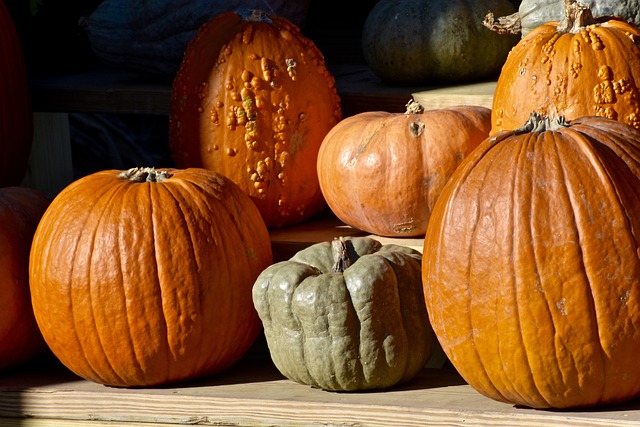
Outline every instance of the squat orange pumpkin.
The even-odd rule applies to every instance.
[[[0,189],[0,313],[0,370],[9,368],[27,361],[45,349],[45,345],[35,320],[31,303],[28,271],[29,253],[34,232],[42,215],[50,202],[48,198],[39,191],[23,187],[6,187]]]
[[[165,169],[136,168],[128,171],[101,171],[77,180],[59,193],[45,213],[36,231],[30,258],[30,282],[35,316],[46,342],[62,363],[81,377],[103,384],[121,386],[146,386],[186,380],[224,370],[244,355],[261,330],[261,324],[252,303],[252,286],[259,273],[273,261],[267,228],[250,198],[226,177],[204,169]]]
[[[597,117],[581,118],[568,123],[533,116],[525,129],[503,132],[483,142],[456,170],[434,207],[424,243],[423,286],[430,321],[446,355],[467,382],[483,394],[497,400],[538,408],[570,408],[609,404],[629,400],[640,393],[640,368],[637,357],[640,341],[640,192],[640,131],[618,121]]]
[[[640,129],[640,28],[616,18],[602,18],[594,19],[589,8],[572,0],[565,0],[565,19],[560,22],[550,22],[540,26],[523,37],[509,54],[497,82],[492,108],[492,133],[519,128],[527,119],[532,110],[544,115],[564,116],[568,120],[594,115],[611,118]]]
[[[343,116],[333,77],[325,67],[323,56],[310,39],[304,37],[296,26],[283,18],[254,11],[248,14],[233,12],[218,15],[200,28],[188,47],[172,88],[172,109],[170,121],[170,148],[177,167],[204,167],[224,174],[244,190],[256,203],[268,227],[278,227],[303,221],[325,207],[316,172],[316,161],[319,147],[325,135]]]
[[[424,111],[418,103],[411,102],[406,113],[374,112],[365,112],[346,118],[335,126],[326,136],[321,146],[318,158],[318,175],[322,192],[333,213],[343,222],[361,230],[378,235],[404,237],[424,235],[432,208],[443,187],[461,160],[489,135],[491,124],[491,113],[488,108],[479,106],[460,106]]]

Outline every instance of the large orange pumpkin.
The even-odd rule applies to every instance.
[[[31,105],[26,66],[21,43],[11,15],[4,4],[4,2],[0,2],[0,187],[15,186],[19,185],[25,177],[32,145],[33,131],[33,113]]]
[[[0,314],[0,370],[6,369],[27,361],[45,349],[45,345],[35,320],[32,309],[28,275],[29,253],[33,236],[39,221],[49,203],[49,199],[39,191],[23,187],[6,187],[0,189]]]
[[[252,197],[268,226],[277,227],[300,222],[321,210],[325,205],[319,186],[316,171],[317,152],[324,136],[343,116],[333,77],[326,68],[322,55],[310,39],[304,37],[296,26],[283,18],[254,11],[248,14],[230,12],[218,15],[200,28],[188,47],[172,88],[172,110],[170,120],[170,148],[177,167],[204,167],[225,174]]]
[[[162,169],[137,168],[127,171],[101,171],[77,180],[61,191],[44,214],[34,236],[29,271],[34,313],[45,340],[60,361],[79,376],[103,384],[121,386],[153,385],[185,380],[222,371],[243,356],[260,332],[261,324],[252,303],[252,286],[259,273],[273,262],[268,231],[257,209],[248,196],[226,177],[204,169]]]
[[[393,113],[380,111],[360,113],[344,119],[329,132],[322,143],[318,157],[318,175],[322,192],[332,212],[343,222],[361,230],[378,235],[404,237],[424,235],[432,208],[443,187],[461,160],[489,135],[491,124],[491,112],[488,108],[479,106],[459,106],[425,111],[416,103],[409,103],[407,113]]]
[[[527,34],[510,52],[499,76],[494,94],[492,109],[492,133],[519,128],[533,110],[546,115],[561,115],[570,120],[580,117],[595,115],[616,119],[640,129],[640,30],[634,25],[615,18],[602,18],[594,19],[589,8],[572,0],[565,0],[565,21],[544,24]]]
[[[640,131],[616,120],[596,117],[579,118],[567,124],[534,116],[525,128],[518,131],[505,131],[485,141],[459,165],[434,207],[424,243],[423,286],[430,321],[447,357],[468,383],[483,394],[497,400],[538,408],[572,408],[626,401],[640,393],[640,368],[637,357],[640,341],[640,192]]]

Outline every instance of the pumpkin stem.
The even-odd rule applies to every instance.
[[[516,135],[533,132],[541,132],[549,130],[554,131],[563,127],[567,127],[570,125],[566,121],[564,116],[550,117],[537,112],[532,112],[527,121],[523,126],[513,131]]]
[[[577,33],[587,26],[597,22],[588,6],[575,0],[564,0],[564,19],[559,24],[557,29],[559,33]]]
[[[267,23],[272,24],[273,22],[265,11],[258,9],[241,8],[237,8],[234,13],[238,14],[241,18],[241,19],[247,22],[263,22]]]
[[[170,173],[166,171],[158,171],[152,167],[137,167],[122,171],[118,175],[119,178],[135,182],[160,182],[166,179],[172,177]]]
[[[520,34],[522,31],[522,24],[519,12],[514,13],[506,16],[495,18],[493,12],[489,11],[483,20],[483,25],[490,30],[502,35],[507,34],[511,35],[514,34]]]
[[[424,111],[424,107],[418,102],[413,99],[412,99],[410,100],[409,100],[405,107],[406,107],[406,111],[405,112],[406,115],[415,114],[422,114]]]
[[[344,272],[347,268],[351,266],[353,262],[352,258],[349,253],[348,242],[352,250],[353,248],[352,243],[347,241],[341,236],[341,237],[334,239],[331,244],[334,257],[334,263],[332,267],[332,272],[336,273],[340,273]]]

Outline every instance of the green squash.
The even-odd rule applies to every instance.
[[[253,288],[253,301],[264,327],[265,336],[271,357],[275,365],[284,376],[299,383],[331,391],[353,391],[385,388],[408,381],[424,368],[429,359],[439,347],[428,319],[421,283],[421,254],[410,248],[397,245],[383,245],[377,240],[367,237],[346,237],[329,242],[318,243],[298,252],[291,259],[271,265],[257,278]]]
[[[374,73],[384,81],[395,84],[425,84],[463,82],[486,79],[498,75],[509,51],[520,39],[516,36],[502,36],[491,31],[483,26],[483,19],[489,9],[500,16],[513,13],[517,10],[509,0],[381,0],[371,10],[365,21],[362,32],[362,46],[364,59]]]
[[[524,36],[537,27],[551,21],[561,21],[564,16],[564,0],[522,0],[517,12],[509,16],[503,16],[498,20],[503,22],[497,25],[496,30],[503,33],[520,34]],[[580,0],[581,3],[589,7],[594,17],[612,16],[616,16],[621,18],[636,25],[640,25],[640,3],[636,0]]]

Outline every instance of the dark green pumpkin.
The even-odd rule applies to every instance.
[[[253,286],[253,301],[264,327],[265,336],[273,362],[284,376],[301,384],[332,391],[351,391],[386,388],[412,379],[423,368],[438,346],[429,322],[422,291],[421,278],[421,254],[411,248],[395,245],[383,245],[377,240],[367,237],[345,238],[328,242],[318,243],[298,252],[289,260],[274,264],[263,271]]]
[[[401,84],[426,84],[440,82],[456,82],[478,80],[497,76],[509,51],[518,41],[518,36],[502,36],[485,28],[482,23],[484,17],[491,9],[497,16],[508,15],[517,11],[509,0],[381,0],[371,10],[364,24],[362,35],[362,47],[365,60],[375,74],[385,81]]]
[[[310,2],[306,0],[292,2],[285,0],[184,0],[169,2],[162,0],[106,0],[88,17],[87,24],[88,38],[96,57],[103,62],[120,67],[167,76],[174,76],[180,66],[187,44],[193,37],[197,29],[215,15],[241,8],[257,8],[288,19],[299,26],[306,18]]]

